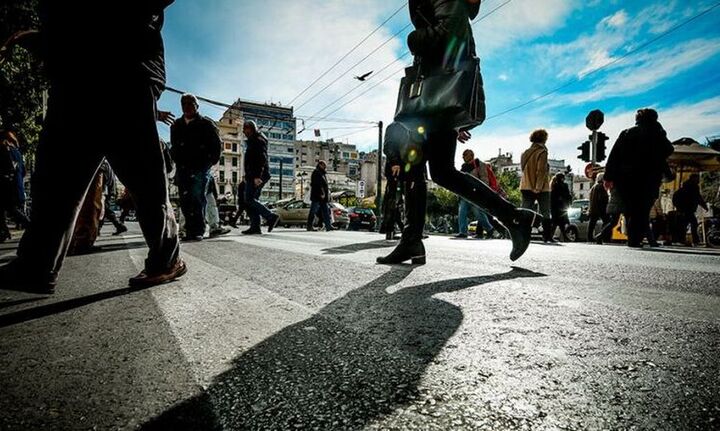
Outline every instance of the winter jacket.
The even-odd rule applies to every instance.
[[[590,217],[602,217],[606,215],[609,196],[607,192],[602,183],[597,183],[590,189],[589,200],[589,204],[588,213]]]
[[[255,178],[260,178],[265,183],[270,180],[269,162],[267,153],[268,141],[261,132],[256,132],[255,134],[247,138],[244,162],[245,179],[248,184],[253,184]]]
[[[313,172],[311,176],[311,194],[310,198],[311,202],[329,202],[329,187],[325,171],[321,170],[320,168],[316,168]]]
[[[551,194],[551,214],[554,219],[564,214],[572,203],[572,195],[568,186],[564,181],[559,181],[552,187]]]
[[[677,210],[686,214],[694,214],[699,206],[703,207],[706,211],[708,209],[707,205],[701,194],[700,189],[698,184],[690,182],[685,182],[673,195],[672,201]]]
[[[521,162],[522,176],[519,189],[533,191],[538,190],[541,192],[550,192],[548,153],[546,145],[538,143],[533,143],[530,148],[523,153],[521,157]]]
[[[604,177],[605,181],[612,181],[626,202],[631,203],[637,198],[655,200],[659,195],[659,187],[661,183],[663,174],[666,170],[668,158],[674,150],[661,124],[655,121],[638,124],[621,132],[611,151],[606,165]]]
[[[202,172],[208,170],[219,161],[223,146],[218,130],[213,120],[198,114],[189,124],[184,117],[174,122],[171,128],[171,155],[176,164],[178,169],[187,172]]]
[[[468,163],[464,163],[461,167],[461,171],[464,172],[469,173],[479,179],[488,186],[489,184],[489,179],[486,164],[478,159],[476,157],[472,162]]]

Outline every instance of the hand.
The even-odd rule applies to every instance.
[[[540,194],[542,190],[540,189],[535,189],[532,191],[536,194]]]
[[[254,180],[254,184],[256,187],[260,187],[258,186],[262,185],[262,180],[259,178],[255,178]]]
[[[458,135],[457,140],[461,143],[465,143],[471,138],[471,134],[467,131],[460,131]]]
[[[157,111],[157,121],[163,122],[169,126],[172,126],[175,120],[175,116],[170,112],[168,111]]]
[[[398,165],[393,165],[391,168],[392,175],[393,177],[397,177],[399,175],[400,171],[400,166]]]

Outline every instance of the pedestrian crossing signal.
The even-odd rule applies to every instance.
[[[606,158],[606,141],[610,138],[602,132],[599,132],[597,138],[596,161],[597,162],[603,162]]]

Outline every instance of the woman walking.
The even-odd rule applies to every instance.
[[[543,238],[545,243],[554,242],[550,209],[551,203],[551,193],[549,178],[548,151],[546,145],[548,134],[545,129],[537,129],[531,133],[530,138],[531,146],[521,155],[521,162],[522,176],[520,186],[522,197],[522,208],[534,209],[537,205],[542,216]]]
[[[562,173],[556,173],[551,182],[551,207],[552,225],[550,231],[551,240],[557,227],[559,227],[563,241],[568,241],[566,233],[570,223],[568,215],[568,209],[572,203],[572,195],[568,186],[565,181],[565,175]]]
[[[410,261],[415,264],[424,264],[426,260],[422,237],[425,220],[427,192],[425,163],[429,164],[433,181],[483,209],[498,219],[510,231],[513,247],[510,258],[515,261],[525,252],[529,244],[533,211],[517,208],[477,178],[454,168],[457,140],[464,144],[470,137],[468,130],[484,121],[484,96],[481,86],[482,81],[478,70],[475,77],[477,86],[472,97],[474,121],[470,124],[456,124],[447,112],[440,112],[436,115],[396,116],[396,121],[389,126],[386,133],[386,152],[394,174],[403,171],[406,212],[406,224],[400,243],[389,255],[377,259],[377,263],[392,264]],[[408,36],[408,46],[415,58],[415,72],[413,85],[401,86],[400,102],[423,98],[430,94],[447,97],[432,86],[442,86],[442,74],[438,73],[429,80],[429,72],[438,70],[451,71],[446,76],[458,76],[459,65],[475,59],[475,45],[469,21],[478,15],[480,1],[472,2],[465,0],[410,0],[409,5],[411,20],[415,28]],[[457,100],[469,95],[451,94]]]

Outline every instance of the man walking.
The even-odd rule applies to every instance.
[[[468,210],[472,211],[475,217],[474,220],[478,220],[475,237],[480,239],[483,238],[483,232],[487,232],[488,236],[491,237],[494,229],[485,212],[465,199],[459,197],[458,220],[458,234],[454,237],[459,238],[468,238]],[[464,163],[461,167],[461,171],[469,174],[477,178],[488,186],[489,184],[489,178],[488,169],[485,163],[474,157],[474,152],[467,148],[463,153],[463,157]]]
[[[183,116],[171,125],[171,154],[176,166],[175,180],[180,196],[180,205],[185,221],[185,241],[202,241],[205,230],[205,224],[208,186],[211,176],[210,168],[218,162],[222,151],[222,142],[217,128],[212,120],[199,114],[198,110],[199,106],[196,97],[191,94],[184,94],[181,98]]]
[[[270,180],[269,163],[267,153],[267,140],[257,128],[255,121],[246,121],[243,126],[243,132],[246,137],[246,147],[244,163],[245,177],[245,202],[250,221],[250,228],[241,232],[246,235],[261,234],[260,221],[261,216],[266,220],[269,232],[273,231],[279,220],[279,216],[273,213],[258,200],[265,184]]]
[[[708,212],[708,206],[701,194],[699,186],[700,176],[694,172],[673,195],[673,204],[676,208],[679,214],[679,220],[678,231],[684,242],[688,224],[690,225],[692,240],[692,244],[686,244],[692,246],[696,246],[700,241],[698,233],[698,221],[696,216],[696,212],[699,206]]]
[[[320,160],[317,165],[311,176],[311,188],[310,195],[311,205],[306,226],[308,231],[315,231],[313,224],[315,217],[319,212],[324,222],[326,232],[333,230],[328,202],[329,202],[329,187],[326,174],[326,161]]]
[[[39,293],[52,293],[68,247],[76,217],[86,192],[103,158],[108,158],[120,180],[130,191],[136,204],[139,222],[149,249],[144,271],[129,280],[132,287],[146,287],[172,280],[186,273],[186,266],[179,256],[177,227],[168,196],[167,179],[156,124],[156,102],[165,84],[164,51],[161,33],[164,10],[173,0],[150,0],[141,4],[125,2],[98,3],[93,10],[94,16],[107,19],[87,20],[86,2],[63,2],[40,0],[40,32],[26,32],[11,39],[10,43],[26,43],[27,47],[37,47],[44,62],[50,85],[48,108],[37,152],[32,191],[32,224],[23,236],[14,261],[0,268],[0,287]],[[105,121],[85,121],[79,134],[76,114],[87,109],[87,100],[96,100],[99,89],[112,85],[115,110],[122,114],[122,133],[107,133]],[[122,76],[121,80],[108,80],[113,76]],[[98,40],[102,42],[103,49],[97,49]]]

